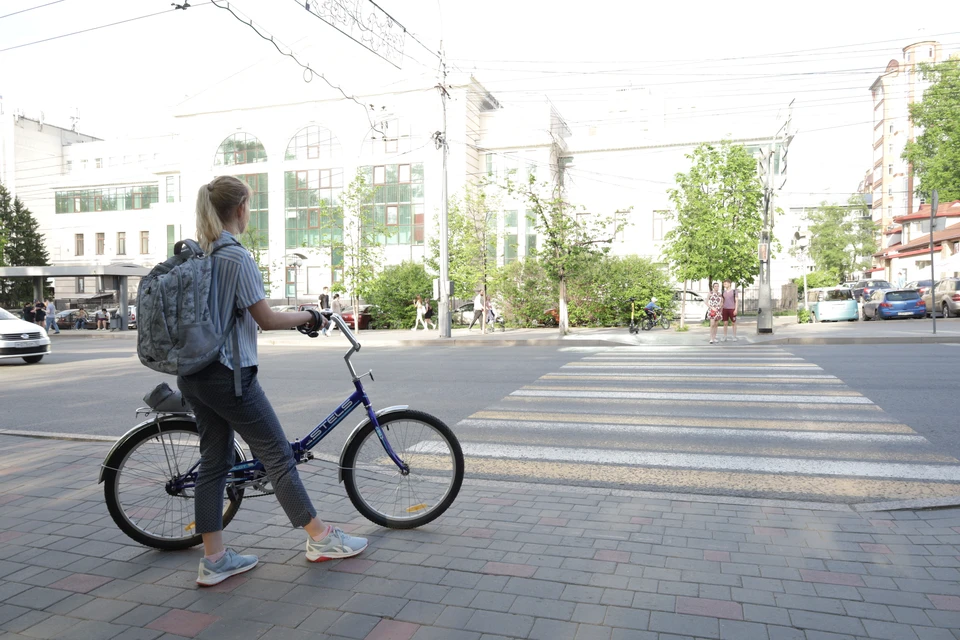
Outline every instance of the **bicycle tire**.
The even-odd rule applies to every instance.
[[[409,475],[402,475],[396,465],[386,454],[372,423],[368,423],[355,433],[345,449],[342,472],[344,485],[349,498],[359,513],[372,522],[384,527],[398,529],[411,529],[427,524],[444,513],[454,501],[462,484],[464,473],[464,461],[461,447],[451,429],[436,417],[419,411],[405,410],[384,416],[379,424],[394,451],[410,468]],[[417,433],[409,440],[402,423],[418,427]],[[448,457],[451,468],[445,473],[439,473],[437,469]],[[431,442],[424,440],[432,433],[437,439]],[[410,504],[400,502],[409,499]]]
[[[667,318],[668,317],[663,317],[660,321],[661,326],[666,330],[670,329],[671,323],[671,319]]]
[[[178,534],[182,531],[190,531],[194,518],[194,504],[192,491],[187,495],[175,496],[166,493],[166,482],[171,479],[168,456],[186,455],[183,462],[176,460],[176,467],[181,470],[190,468],[199,458],[199,437],[195,421],[168,421],[148,424],[135,433],[104,462],[104,494],[109,513],[117,525],[127,536],[143,545],[163,550],[184,550],[202,543],[200,533]],[[230,489],[226,492],[222,526],[227,526],[239,509],[243,496],[243,489]],[[158,463],[147,464],[147,469],[155,474],[148,477],[147,471],[133,466],[139,454],[146,461],[149,453],[144,447],[160,445],[166,469]],[[126,476],[133,476],[146,483],[144,497],[136,502],[122,496]],[[243,457],[239,447],[235,445],[236,463],[242,462]]]
[[[641,326],[644,331],[651,331],[654,325],[653,321],[648,318],[644,320],[643,321]]]

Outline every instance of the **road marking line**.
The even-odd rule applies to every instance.
[[[466,442],[461,444],[465,456],[487,458],[554,461],[579,463],[642,466],[657,468],[682,468],[698,470],[754,472],[762,473],[875,478],[960,482],[960,465],[909,464],[890,462],[865,462],[853,460],[817,460],[773,457],[650,452],[539,446],[506,445]],[[444,443],[423,441],[409,448],[416,453],[439,454]]]
[[[486,458],[468,458],[467,464],[472,476],[483,474],[500,479],[511,477],[529,478],[533,481],[547,479],[570,484],[601,483],[625,487],[656,487],[665,490],[687,491],[701,494],[711,492],[733,495],[740,494],[787,497],[819,496],[839,501],[860,501],[865,498],[904,499],[960,496],[960,486],[948,483],[794,475],[784,476],[770,474],[681,470],[620,466],[583,465],[555,462],[506,460]]]
[[[844,422],[825,420],[813,420],[737,418],[714,417],[708,418],[672,416],[606,414],[589,414],[550,412],[538,412],[491,410],[480,410],[467,419],[513,420],[520,421],[532,419],[536,421],[553,422],[572,422],[588,424],[616,424],[650,426],[687,426],[707,428],[721,428],[765,430],[837,432],[850,433],[877,433],[916,434],[914,430],[904,424],[889,422],[877,422],[875,415],[870,422]]]
[[[696,400],[707,401],[716,400],[720,401],[728,399],[731,394],[697,393],[620,392],[610,391],[557,391],[541,389],[524,389],[513,391],[510,396],[521,396],[575,398],[629,399],[650,400]],[[832,404],[872,404],[871,399],[861,396],[852,397],[813,395],[809,396],[793,395],[782,395],[736,394],[737,403],[771,403],[776,402],[805,404],[809,403]]]
[[[872,404],[865,405],[821,404],[785,402],[777,405],[777,409],[782,411],[791,410],[819,410],[869,412],[882,413],[882,408]],[[634,407],[651,406],[661,408],[665,405],[661,399],[646,400],[638,399],[602,398],[576,398],[578,404],[595,403],[608,405],[615,404],[624,404]],[[683,407],[758,407],[756,403],[710,400],[687,400],[683,402]],[[546,402],[557,403],[556,396],[545,397],[538,397],[530,396],[524,397],[511,394],[504,397],[501,401],[516,402]]]
[[[841,380],[833,376],[808,376],[786,377],[768,374],[724,374],[720,373],[708,375],[701,373],[627,373],[619,374],[613,373],[557,372],[543,375],[540,379],[568,379],[572,378],[590,380],[653,380],[665,382],[675,381],[686,382],[718,382],[765,383],[836,385],[844,384]]]
[[[766,389],[749,386],[714,383],[706,386],[717,395],[732,395],[739,398],[747,388],[752,395],[774,395],[783,396],[785,390],[781,388]],[[789,389],[791,395],[804,396],[855,397],[864,397],[859,393],[849,389],[828,390],[820,389]],[[534,384],[521,387],[527,390],[576,391],[594,391],[598,389],[598,385],[591,386],[568,386],[556,384]],[[618,385],[614,388],[609,385],[599,385],[607,390],[628,391],[632,389],[638,389],[648,393],[667,393],[678,392],[675,388],[670,387],[658,388],[642,385]],[[780,387],[780,385],[769,385],[775,387]]]
[[[678,369],[693,368],[706,368],[717,369],[730,368],[760,370],[777,369],[809,369],[823,371],[820,367],[814,364],[804,363],[770,364],[771,365],[759,364],[717,363],[690,362],[681,364],[671,363],[649,363],[634,365],[615,363],[571,364],[562,365],[562,369],[596,369],[613,368],[629,370],[636,369],[651,369],[674,368]]]

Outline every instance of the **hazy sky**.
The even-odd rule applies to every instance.
[[[872,162],[869,85],[906,43],[937,38],[948,52],[960,50],[960,1],[925,2],[922,10],[901,2],[678,2],[674,3],[505,0],[382,0],[379,4],[408,29],[402,70],[397,70],[308,13],[294,0],[239,0],[229,3],[350,93],[413,82],[434,85],[441,37],[452,67],[475,74],[507,109],[547,95],[571,123],[598,126],[631,119],[609,111],[610,95],[618,89],[645,87],[664,100],[670,136],[682,140],[714,138],[751,131],[754,135],[774,134],[794,98],[793,127],[798,133],[791,151],[788,193],[814,201],[853,191]],[[103,137],[147,135],[172,128],[164,119],[186,99],[199,94],[228,108],[241,91],[273,91],[330,97],[319,78],[305,86],[300,69],[227,12],[199,0],[192,8],[0,52],[0,88],[5,110],[21,105],[31,115],[43,109],[48,121],[67,126],[73,107],[81,110],[80,130]],[[6,15],[53,0],[0,0],[0,49],[171,9],[170,0],[65,0],[15,15]],[[366,6],[368,0],[338,0]]]

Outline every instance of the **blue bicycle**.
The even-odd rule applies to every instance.
[[[398,405],[375,412],[360,380],[373,372],[357,375],[350,358],[362,347],[340,315],[328,315],[352,345],[344,357],[356,390],[307,436],[291,444],[298,465],[316,458],[310,451],[355,409],[362,405],[368,414],[347,439],[339,456],[338,476],[357,511],[377,525],[405,530],[423,525],[442,515],[455,499],[463,481],[464,463],[461,447],[451,429],[436,417]],[[111,517],[125,534],[141,544],[164,550],[186,549],[201,544],[201,535],[195,531],[193,495],[199,467],[199,438],[195,419],[177,391],[163,398],[146,397],[149,405],[136,411],[151,417],[126,433],[112,448],[101,465],[100,482],[104,484],[105,498]],[[241,445],[235,441],[236,464],[229,472],[225,493],[223,523],[225,528],[238,511],[244,496],[255,497],[274,493],[261,461],[248,457]]]

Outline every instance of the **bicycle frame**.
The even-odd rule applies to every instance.
[[[373,379],[372,370],[358,376],[350,360],[353,355],[360,350],[360,344],[341,317],[336,314],[330,314],[328,318],[336,324],[352,346],[344,357],[356,390],[305,437],[290,443],[297,463],[301,463],[312,458],[308,452],[318,444],[338,425],[342,422],[359,406],[363,406],[385,451],[404,476],[409,472],[409,466],[400,459],[392,448],[381,428],[376,414],[361,382],[361,378],[368,375]],[[255,459],[242,462],[232,467],[228,473],[228,484],[242,484],[262,478],[265,469],[261,461]],[[199,460],[193,467],[168,483],[168,492],[193,488],[198,474]]]

